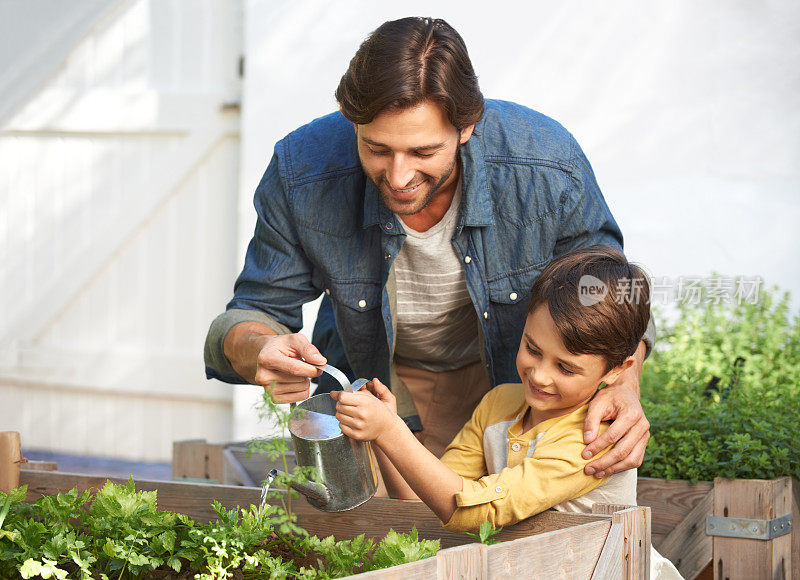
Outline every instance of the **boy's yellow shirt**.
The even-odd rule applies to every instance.
[[[566,415],[544,421],[523,434],[522,424],[527,406],[523,384],[504,384],[496,387],[483,398],[470,420],[456,436],[443,455],[442,461],[463,478],[462,491],[456,494],[457,509],[444,527],[452,531],[474,530],[486,521],[497,527],[511,524],[594,490],[609,479],[585,475],[584,468],[591,460],[582,459],[584,421],[587,414],[588,404]],[[624,475],[625,484],[610,497],[626,500],[608,503],[635,503],[636,471]],[[568,506],[563,509],[583,511],[582,506]],[[608,424],[601,424],[601,433],[607,430]]]

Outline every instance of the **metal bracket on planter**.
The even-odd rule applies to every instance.
[[[706,535],[713,536],[765,540],[769,540],[790,533],[792,529],[792,522],[791,513],[787,515],[769,520],[713,516],[706,516]]]

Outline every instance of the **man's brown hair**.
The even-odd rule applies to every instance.
[[[387,109],[403,109],[415,106],[426,100],[434,101],[443,107],[450,121],[459,131],[479,121],[484,111],[484,100],[465,45],[460,35],[444,20],[418,17],[409,17],[382,24],[362,43],[341,80],[335,94],[343,115],[354,124],[368,124],[381,112]]]
[[[628,262],[622,253],[608,246],[597,245],[572,251],[551,261],[534,283],[527,311],[528,316],[540,305],[546,305],[566,348],[573,354],[589,354],[602,356],[606,362],[606,372],[619,365],[636,350],[646,330],[650,317],[650,290],[647,276],[641,268]]]

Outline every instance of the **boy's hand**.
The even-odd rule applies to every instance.
[[[337,400],[337,410],[336,417],[344,434],[354,439],[368,441],[376,440],[390,431],[397,423],[396,404],[396,399],[389,389],[376,378],[369,382],[357,392],[331,391],[331,396]]]

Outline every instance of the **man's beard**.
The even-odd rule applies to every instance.
[[[424,180],[422,184],[433,183],[429,190],[425,196],[422,204],[419,208],[414,207],[407,209],[402,206],[398,208],[393,207],[398,203],[387,190],[392,188],[383,177],[381,186],[368,174],[367,175],[373,182],[380,193],[385,206],[399,215],[414,215],[422,211],[430,202],[434,196],[444,184],[452,175],[458,162],[458,156],[455,154],[451,166],[445,174],[435,182],[432,181],[436,178],[427,174],[423,174]]]

